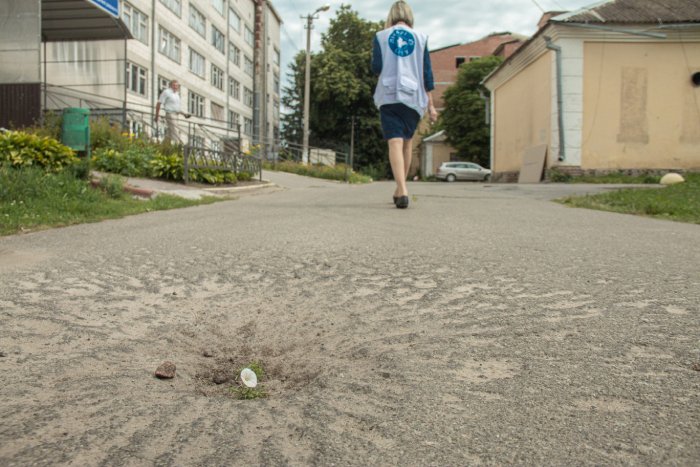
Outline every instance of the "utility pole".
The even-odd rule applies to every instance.
[[[318,13],[322,11],[327,11],[330,7],[330,5],[326,4],[307,16],[300,17],[307,20],[306,28],[307,30],[306,55],[305,78],[304,105],[303,124],[303,138],[302,161],[304,164],[308,164],[309,160],[309,123],[310,101],[310,85],[311,63],[310,48],[311,50],[311,31],[313,27],[313,19],[318,18]]]

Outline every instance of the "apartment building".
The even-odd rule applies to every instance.
[[[193,116],[188,121],[181,120],[182,126],[195,135],[195,143],[219,148],[221,137],[231,136],[239,124],[244,146],[261,142],[271,143],[278,138],[280,121],[280,42],[281,18],[268,0],[130,0],[121,2],[119,14],[134,38],[126,41],[70,42],[52,42],[46,46],[45,77],[47,93],[47,107],[63,107],[69,96],[81,95],[81,101],[96,109],[125,108],[128,128],[133,132],[154,133],[153,116],[160,92],[176,79],[180,84],[181,109]]]

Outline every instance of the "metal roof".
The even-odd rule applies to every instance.
[[[84,0],[41,0],[42,30],[42,38],[43,42],[68,41],[83,41],[129,39],[133,38],[126,24],[119,18],[112,16],[92,3]]]
[[[606,0],[575,11],[554,17],[550,21],[556,23],[593,23],[597,24],[614,23],[658,24],[679,23],[691,23],[700,22],[700,0]]]

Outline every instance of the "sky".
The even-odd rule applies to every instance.
[[[537,23],[543,11],[571,11],[597,3],[600,0],[407,0],[414,12],[415,20],[415,28],[429,35],[429,49],[435,49],[453,44],[471,42],[494,32],[502,32],[506,31],[530,36],[535,33]],[[301,19],[326,3],[331,6],[331,10],[319,14],[319,19],[315,20],[312,35],[312,50],[319,50],[321,34],[329,27],[329,22],[341,4],[348,4],[364,19],[376,21],[384,21],[394,0],[272,0],[273,5],[280,14],[284,22],[281,34],[283,75],[285,84],[289,63],[298,50],[305,49],[306,45],[305,20]]]

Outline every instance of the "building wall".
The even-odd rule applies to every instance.
[[[526,149],[537,145],[546,144],[551,146],[551,111],[553,53],[547,51],[521,72],[495,89],[492,93],[494,109],[493,135],[494,165],[492,169],[495,173],[520,171],[523,155]]]
[[[492,55],[494,51],[503,43],[519,38],[510,34],[495,34],[471,43],[453,46],[440,49],[430,53],[431,61],[436,87],[433,93],[434,103],[439,112],[445,106],[442,97],[446,89],[456,82],[458,68],[456,64],[458,57],[463,57],[467,63],[472,59]]]
[[[12,84],[17,83],[36,83],[41,81],[40,66],[41,26],[40,3],[23,0],[3,0],[0,10],[6,18],[0,28],[0,83]]]
[[[700,169],[700,88],[691,85],[691,73],[700,71],[700,42],[642,43],[595,43],[587,42],[585,48],[583,145],[582,143],[582,169]]]

